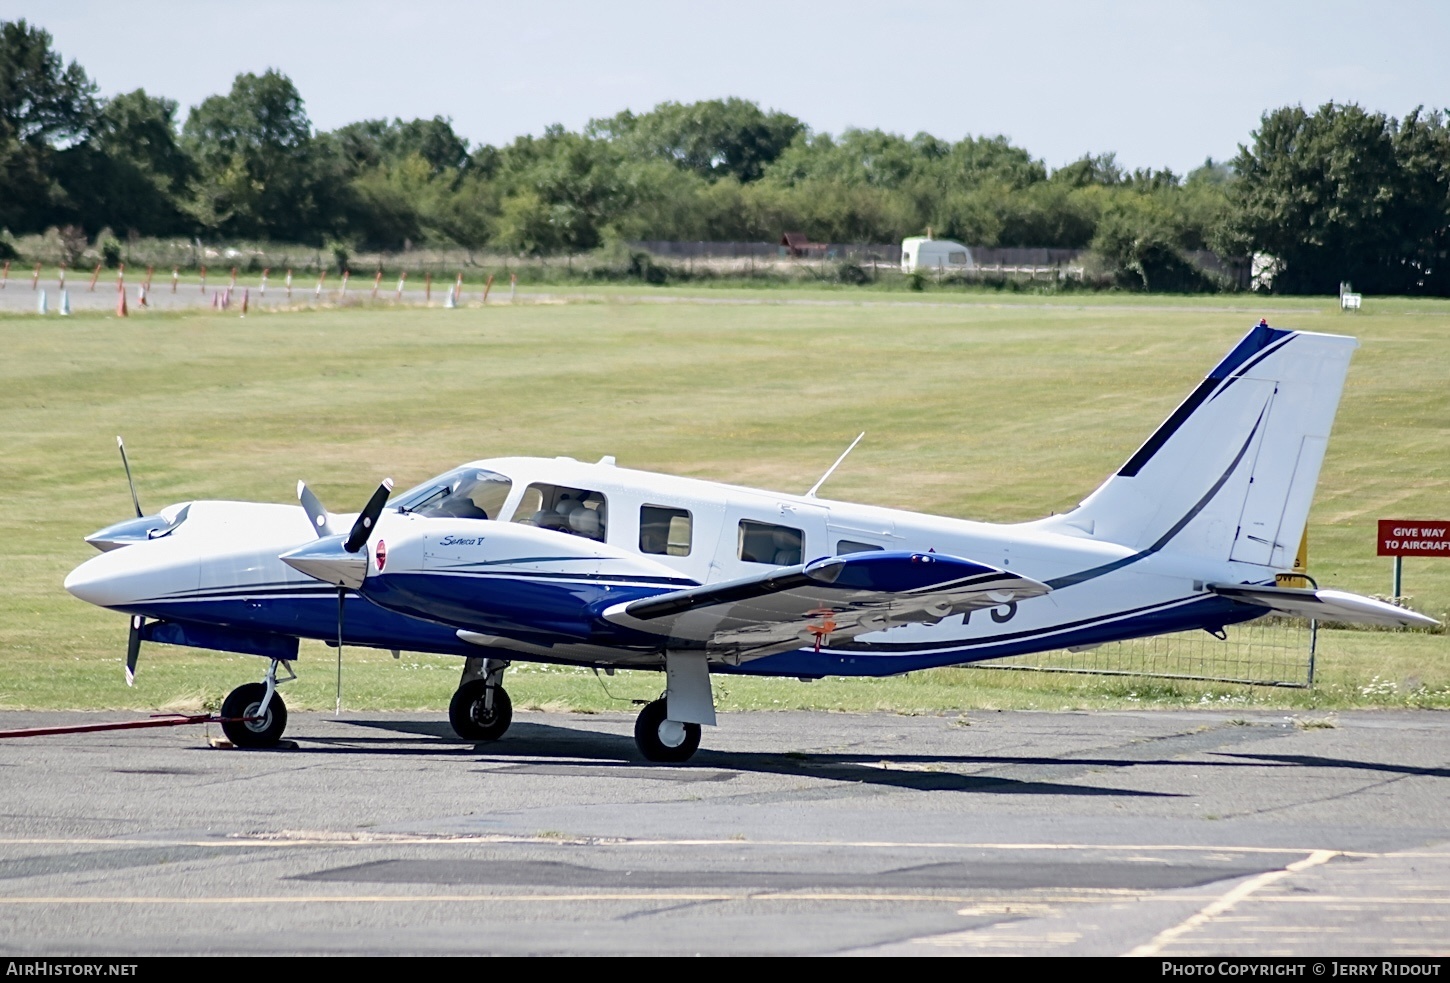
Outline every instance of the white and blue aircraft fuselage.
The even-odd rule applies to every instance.
[[[715,723],[710,673],[802,676],[890,674],[1197,628],[1213,631],[1272,612],[1392,624],[1434,623],[1400,607],[1335,590],[1279,588],[1275,578],[1294,564],[1355,340],[1274,329],[1262,323],[1245,337],[1113,476],[1068,513],[1017,524],[992,524],[768,491],[563,458],[497,458],[466,464],[394,497],[387,482],[357,516],[328,514],[302,484],[297,506],[198,501],[113,526],[88,538],[105,552],[76,568],[65,584],[78,598],[133,615],[129,673],[143,639],[252,653],[272,659],[265,681],[238,688],[223,709],[228,734],[240,745],[275,745],[285,725],[285,709],[275,692],[277,667],[297,657],[297,638],[459,655],[467,660],[449,715],[461,737],[499,738],[512,718],[502,672],[512,660],[665,671],[664,696],[640,713],[635,739],[649,760],[685,761],[699,745],[700,725]]]

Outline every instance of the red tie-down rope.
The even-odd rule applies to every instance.
[[[150,728],[198,724],[231,722],[235,719],[244,722],[261,718],[224,718],[208,714],[191,715],[175,714],[154,715],[145,720],[16,729],[0,731],[0,739],[18,737],[46,736],[105,731]]]

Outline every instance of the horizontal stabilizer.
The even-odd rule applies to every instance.
[[[876,551],[824,558],[802,565],[774,569],[755,577],[668,593],[611,606],[601,616],[610,623],[673,639],[676,643],[759,655],[882,630],[898,625],[936,622],[953,615],[1046,594],[1049,586],[998,568],[943,554]]]
[[[1436,619],[1376,599],[1338,590],[1216,584],[1209,584],[1208,589],[1233,601],[1264,607],[1283,614],[1326,621],[1374,624],[1399,627],[1428,627],[1440,624]]]

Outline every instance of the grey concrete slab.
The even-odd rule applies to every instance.
[[[1332,726],[1305,727],[1280,713],[1150,712],[1085,713],[854,714],[752,713],[727,715],[685,766],[650,766],[633,749],[631,716],[522,713],[504,740],[483,746],[458,740],[441,719],[426,714],[294,713],[288,734],[297,748],[262,752],[213,749],[205,726],[0,740],[0,952],[33,955],[184,953],[822,954],[901,955],[1002,954],[1444,954],[1450,931],[1450,715],[1413,711],[1340,713]],[[0,729],[139,716],[0,712]]]

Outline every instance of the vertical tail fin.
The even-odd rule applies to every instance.
[[[1286,570],[1291,565],[1304,528],[1352,352],[1359,345],[1354,338],[1273,329],[1263,321],[1239,343],[1114,475],[1069,513],[1046,520],[1051,526],[1142,550],[1170,549],[1218,560],[1233,560]]]

